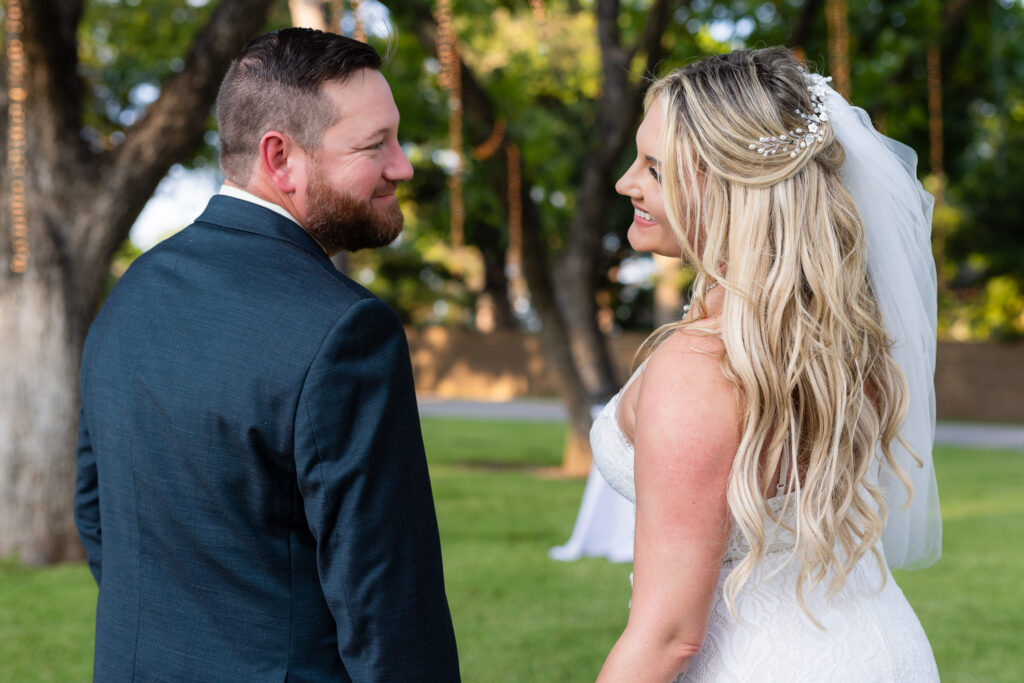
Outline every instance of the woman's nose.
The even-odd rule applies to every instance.
[[[616,192],[624,196],[628,196],[633,197],[636,190],[636,185],[632,179],[632,175],[634,168],[633,164],[627,170],[616,182],[614,187],[615,187]]]

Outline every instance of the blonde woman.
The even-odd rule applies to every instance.
[[[615,187],[636,209],[627,237],[635,250],[685,258],[698,272],[691,306],[680,321],[660,329],[645,346],[653,350],[620,393],[604,408],[592,431],[595,462],[613,487],[636,503],[633,591],[628,624],[603,665],[599,681],[935,681],[939,675],[925,634],[888,568],[924,566],[938,559],[941,534],[931,452],[934,425],[935,275],[929,247],[931,201],[914,176],[916,159],[909,149],[877,134],[862,111],[851,107],[819,76],[809,74],[782,48],[717,55],[674,72],[651,85],[637,139],[637,158]]]

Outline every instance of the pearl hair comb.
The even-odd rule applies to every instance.
[[[811,113],[804,113],[799,108],[794,111],[805,121],[805,127],[800,127],[776,136],[760,137],[757,143],[748,145],[749,150],[755,150],[765,157],[788,151],[791,158],[817,143],[823,141],[823,129],[828,120],[828,108],[827,99],[830,88],[828,84],[833,78],[805,72],[804,76],[814,109]]]

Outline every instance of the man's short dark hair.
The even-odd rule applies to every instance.
[[[326,82],[342,83],[354,73],[365,68],[380,70],[381,58],[371,45],[339,35],[306,28],[286,28],[259,36],[248,44],[231,64],[219,90],[216,108],[220,142],[220,164],[225,177],[244,187],[258,155],[260,138],[269,130],[277,130],[289,136],[305,149],[312,149],[318,146],[325,130],[335,123],[336,113],[322,90]]]

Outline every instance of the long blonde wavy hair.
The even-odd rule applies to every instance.
[[[693,300],[694,320],[705,316],[705,287],[715,280],[726,290],[719,327],[712,333],[724,343],[723,372],[737,386],[740,403],[740,443],[730,474],[727,497],[732,518],[751,548],[729,575],[724,591],[730,606],[766,549],[766,519],[780,520],[766,504],[770,483],[783,458],[788,461],[789,504],[795,505],[796,560],[801,563],[796,598],[806,612],[805,589],[826,582],[829,596],[841,590],[852,567],[869,551],[883,564],[877,548],[887,512],[884,494],[867,476],[879,453],[883,465],[894,469],[910,493],[910,480],[895,462],[891,448],[907,413],[907,382],[889,354],[890,343],[866,275],[864,229],[856,208],[838,176],[845,153],[826,124],[822,141],[792,156],[788,153],[764,156],[748,144],[805,125],[796,110],[813,111],[803,69],[786,49],[767,48],[711,57],[675,71],[652,84],[645,99],[647,111],[657,102],[664,116],[661,149],[661,188],[667,215],[685,258],[696,270]],[[640,352],[648,351],[690,319],[657,329]]]

